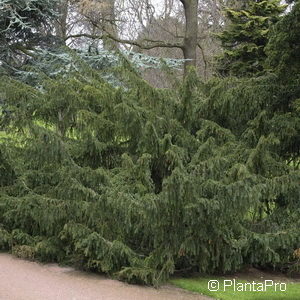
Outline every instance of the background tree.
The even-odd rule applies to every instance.
[[[218,35],[224,50],[223,54],[217,59],[217,67],[219,72],[224,75],[246,76],[263,73],[266,56],[264,49],[267,44],[268,40],[269,31],[272,25],[279,21],[281,14],[285,11],[285,6],[280,3],[280,0],[258,0],[256,1],[250,1],[245,4],[247,8],[235,9],[231,9],[229,8],[225,10],[227,17],[230,21],[228,28]]]
[[[88,0],[79,0],[79,11],[89,22],[92,26],[92,35],[102,35],[103,48],[107,50],[112,50],[117,49],[117,42],[114,40],[107,37],[112,36],[118,39],[118,34],[116,26],[116,13],[115,0],[106,0],[102,1]]]
[[[137,46],[142,49],[149,50],[155,48],[176,48],[180,49],[183,53],[184,59],[186,59],[185,64],[185,70],[187,70],[188,66],[192,65],[196,66],[196,53],[198,37],[198,23],[197,18],[198,0],[183,0],[179,2],[181,2],[184,9],[185,19],[185,29],[184,36],[181,36],[177,41],[172,43],[168,41],[147,39],[139,40],[131,40],[119,37],[114,33],[110,32],[103,27],[104,33],[95,35],[87,34],[81,34],[69,36],[69,38],[73,38],[83,36],[89,37],[93,39],[110,39],[118,43],[130,45]],[[115,23],[115,20],[108,20],[109,23]],[[146,12],[148,12],[150,6],[147,5]],[[95,25],[99,28],[101,26]],[[108,15],[113,16],[111,13]]]
[[[282,18],[272,29],[270,33],[270,37],[269,42],[266,48],[266,52],[268,56],[267,62],[270,69],[275,71],[279,73],[281,77],[285,78],[286,80],[290,80],[300,75],[300,5],[299,1],[296,1],[293,7],[291,12]]]
[[[59,39],[61,44],[65,46],[65,41],[68,34],[68,30],[70,25],[69,23],[69,19],[70,5],[71,5],[70,0],[60,0],[57,6],[57,16],[53,22],[55,30],[55,34]]]
[[[23,0],[18,1],[8,0],[2,0],[0,3],[0,61],[3,67],[5,67],[7,71],[13,71],[13,68],[21,65],[26,57],[30,53],[27,51],[37,46],[41,48],[50,47],[56,43],[56,40],[52,31],[51,22],[57,17],[56,8],[57,1],[44,0],[31,0],[27,1]]]
[[[182,48],[184,56],[186,60],[185,65],[185,70],[190,66],[196,66],[196,52],[198,41],[198,0],[180,0],[183,4],[185,16],[185,31],[184,42]]]

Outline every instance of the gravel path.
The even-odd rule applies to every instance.
[[[49,265],[45,265],[34,262],[25,261],[14,257],[8,254],[0,254],[0,300],[203,300],[211,299],[206,297],[186,292],[182,290],[169,286],[165,286],[159,289],[130,285],[94,274],[77,271],[72,268],[63,268],[53,264]]]

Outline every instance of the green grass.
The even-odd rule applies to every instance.
[[[300,300],[300,283],[291,283],[293,282],[286,283],[286,291],[280,291],[279,282],[273,282],[278,283],[277,287],[277,291],[275,291],[275,287],[267,287],[265,291],[250,291],[250,285],[245,287],[244,283],[252,283],[252,280],[247,281],[245,280],[236,279],[236,288],[230,287],[225,287],[225,292],[223,284],[224,280],[230,280],[232,279],[226,278],[208,277],[210,278],[199,278],[185,279],[182,278],[178,279],[172,279],[171,283],[183,289],[202,294],[211,297],[215,299],[230,300],[236,299],[241,300],[296,300]],[[208,290],[208,282],[211,280],[218,280],[220,283],[220,287],[219,291],[214,292]],[[259,286],[258,284],[260,281],[256,279],[254,287],[258,290],[263,287],[264,281],[261,281],[262,284]],[[238,287],[243,287],[247,291],[238,291]],[[229,284],[228,281],[225,283]],[[271,282],[268,282],[269,285]],[[284,289],[284,286],[281,287]]]

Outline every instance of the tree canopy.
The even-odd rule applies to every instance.
[[[48,262],[65,263],[106,274],[133,283],[159,285],[176,271],[196,271],[210,274],[232,272],[248,265],[276,268],[282,270],[299,271],[300,265],[293,255],[299,251],[300,179],[300,97],[299,70],[296,66],[288,75],[287,68],[298,55],[293,47],[282,57],[283,45],[298,45],[297,34],[299,2],[269,32],[265,63],[270,69],[261,76],[214,77],[203,83],[195,69],[191,67],[185,77],[170,89],[154,88],[142,78],[134,65],[121,53],[113,55],[109,52],[87,53],[79,50],[35,49],[32,58],[12,73],[1,72],[0,80],[0,250],[10,251],[20,257]],[[286,24],[295,30],[286,35]],[[243,65],[253,67],[251,60]]]

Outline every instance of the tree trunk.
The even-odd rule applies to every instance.
[[[185,75],[190,66],[196,66],[196,58],[197,60],[196,53],[197,46],[198,28],[198,0],[179,0],[182,2],[184,9],[186,25],[184,42],[183,49],[184,59],[186,59],[184,69]]]
[[[105,4],[102,19],[103,17],[103,24],[102,24],[104,31],[115,37],[119,36],[118,35],[116,23],[115,10],[115,0],[105,0],[104,2]],[[109,50],[114,50],[118,48],[118,43],[115,41],[111,39],[104,39],[103,42],[104,49]]]
[[[60,15],[54,25],[55,26],[56,36],[59,37],[61,43],[65,45],[65,42],[67,34],[67,20],[68,16],[69,0],[64,0],[63,2],[62,0],[58,8],[58,10]]]

